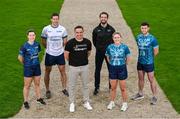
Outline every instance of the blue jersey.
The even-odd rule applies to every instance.
[[[19,55],[21,55],[24,59],[24,66],[31,66],[35,65],[40,64],[39,61],[38,53],[42,50],[41,49],[40,44],[38,42],[34,42],[32,45],[27,42],[25,43],[24,44],[20,49],[19,51]]]
[[[137,42],[139,52],[138,61],[139,63],[144,64],[153,64],[154,62],[154,48],[155,48],[159,47],[158,43],[156,39],[153,35],[149,34],[146,36],[143,35],[143,34],[139,34],[141,35],[138,35],[136,40]]]
[[[126,64],[126,59],[129,54],[130,56],[130,51],[127,45],[123,44],[122,42],[120,45],[111,44],[107,47],[105,55],[109,57],[110,62],[109,63],[114,66],[120,66]]]

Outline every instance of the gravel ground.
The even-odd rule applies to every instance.
[[[52,93],[52,98],[44,101],[48,102],[46,106],[40,106],[36,104],[34,91],[33,87],[30,93],[30,104],[31,108],[28,110],[26,110],[22,107],[18,114],[13,117],[18,118],[44,118],[42,117],[51,118],[153,118],[180,118],[179,114],[175,111],[170,103],[158,85],[158,100],[157,105],[153,106],[150,103],[151,93],[149,83],[146,79],[146,81],[144,89],[145,97],[142,101],[134,101],[128,100],[129,107],[126,112],[121,112],[120,109],[121,101],[121,97],[119,87],[118,90],[116,100],[116,107],[110,111],[105,108],[109,102],[108,77],[107,68],[104,63],[101,73],[101,83],[100,94],[97,96],[93,96],[94,84],[94,72],[95,68],[94,64],[95,50],[93,46],[92,54],[89,59],[89,66],[90,70],[89,74],[89,86],[91,103],[93,107],[93,111],[88,111],[82,107],[82,102],[81,83],[80,78],[77,84],[76,109],[75,113],[70,113],[68,109],[69,109],[68,98],[61,93],[62,87],[60,81],[60,75],[56,66],[54,66],[51,75],[51,83],[50,85]],[[110,24],[115,27],[116,31],[119,31],[122,35],[125,43],[129,46],[132,53],[132,60],[128,66],[129,76],[127,80],[127,90],[129,97],[137,93],[137,74],[136,67],[137,53],[137,49],[134,37],[129,27],[126,23],[121,13],[115,0],[65,0],[61,10],[60,17],[60,23],[67,28],[69,34],[68,38],[73,38],[73,29],[76,25],[80,25],[84,26],[85,32],[84,37],[91,39],[91,35],[93,28],[99,24],[99,20],[98,16],[100,12],[104,11],[108,12],[110,16],[109,21]],[[41,64],[42,72],[42,77],[41,84],[43,97],[45,93],[45,88],[43,80],[44,74],[44,60]],[[68,64],[66,68],[68,74]]]

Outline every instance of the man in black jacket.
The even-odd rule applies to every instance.
[[[97,95],[99,91],[100,79],[100,74],[102,66],[104,59],[105,59],[108,69],[109,69],[109,65],[105,56],[105,53],[107,46],[113,42],[112,37],[112,35],[115,31],[115,29],[107,23],[109,15],[105,12],[101,12],[99,16],[100,20],[100,24],[94,29],[92,35],[93,43],[96,49],[95,64],[96,65],[95,70],[95,86],[94,95]],[[110,85],[109,83],[109,87],[110,89]]]

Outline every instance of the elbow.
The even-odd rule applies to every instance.
[[[23,64],[23,60],[20,58],[18,58],[19,62]]]
[[[46,41],[43,39],[41,39],[41,43],[44,47],[45,49],[46,47]]]
[[[126,60],[126,64],[128,65],[131,60],[131,57],[129,55]]]
[[[159,53],[159,48],[155,48],[154,51],[154,56],[158,55]]]
[[[159,53],[159,51],[158,51],[154,53],[154,56],[157,56]]]
[[[20,55],[18,55],[18,58],[19,62],[23,64],[24,60],[22,56]]]
[[[65,57],[65,58],[68,62],[68,57],[66,56]]]
[[[64,58],[68,61],[69,60],[69,56],[66,52],[65,50],[64,54]]]
[[[43,41],[42,37],[40,41],[41,43],[41,45]]]
[[[17,58],[21,63],[21,59],[22,59],[20,55],[19,54]]]

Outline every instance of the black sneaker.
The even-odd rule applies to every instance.
[[[150,105],[151,104],[152,105],[156,105],[157,101],[157,99],[154,95],[151,99]]]
[[[144,97],[144,96],[138,93],[137,94],[131,97],[131,99],[136,101],[137,100],[143,99]]]
[[[24,102],[24,107],[25,109],[29,109],[30,107],[28,102],[26,102],[28,101]]]
[[[51,98],[51,92],[50,91],[46,91],[46,98],[49,99]]]
[[[69,96],[69,94],[67,90],[65,89],[61,91],[63,92],[63,94],[67,96],[68,98]]]
[[[95,95],[97,95],[99,93],[99,89],[95,89],[93,93]]]
[[[47,105],[46,104],[42,98],[40,98],[36,100],[37,102],[38,103],[43,105]]]

